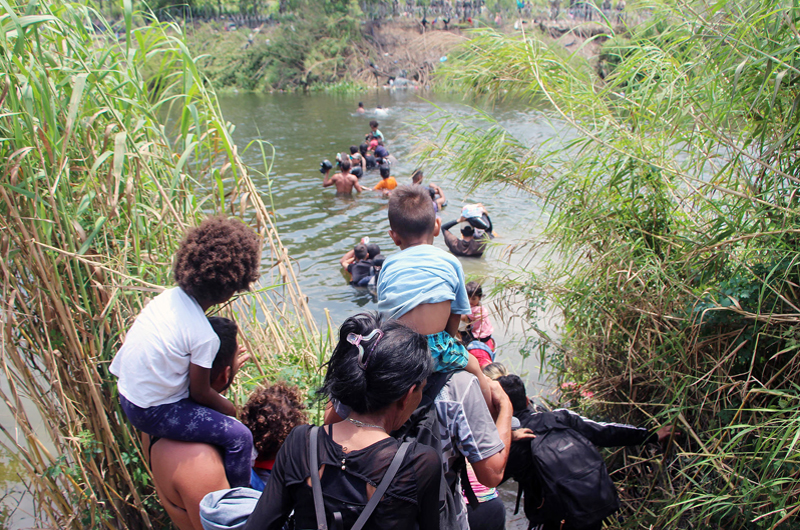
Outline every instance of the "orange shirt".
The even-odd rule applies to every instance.
[[[390,176],[389,178],[383,179],[375,186],[374,190],[381,190],[383,189],[392,190],[396,188],[398,184],[394,177]]]

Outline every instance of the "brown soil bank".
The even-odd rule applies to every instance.
[[[384,84],[390,76],[412,79],[424,85],[429,83],[431,75],[443,56],[467,39],[458,29],[428,29],[424,31],[418,20],[402,20],[389,23],[369,22],[364,26],[364,41],[370,48],[369,57],[360,68],[352,73],[354,80],[368,84]]]

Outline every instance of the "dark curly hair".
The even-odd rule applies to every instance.
[[[259,454],[258,458],[263,460],[274,458],[288,435],[294,427],[308,422],[305,405],[299,388],[282,382],[278,382],[271,385],[263,385],[250,395],[240,414],[241,422],[250,429],[253,435],[254,445]]]
[[[196,228],[189,231],[176,253],[173,271],[176,283],[200,304],[209,306],[226,302],[237,292],[245,290],[259,277],[261,255],[259,238],[255,232],[238,220],[218,216],[208,218]]]

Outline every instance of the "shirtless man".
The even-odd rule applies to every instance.
[[[343,194],[350,195],[354,187],[358,193],[362,193],[363,188],[358,182],[357,176],[350,174],[351,163],[345,155],[340,162],[340,172],[330,176],[330,169],[325,169],[324,176],[323,187],[335,186],[338,194]]]
[[[169,439],[158,439],[151,446],[149,435],[143,433],[143,445],[149,461],[157,494],[161,503],[175,526],[181,530],[203,530],[199,512],[199,505],[204,496],[211,492],[229,488],[222,456],[216,447],[208,444],[183,442]],[[211,387],[222,394],[231,384],[240,366],[249,359],[250,355],[241,350],[233,366],[220,367],[214,364],[211,371]]]

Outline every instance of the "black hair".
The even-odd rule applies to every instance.
[[[433,205],[426,190],[418,186],[398,186],[392,193],[389,200],[388,215],[390,226],[393,231],[402,237],[416,237],[432,233],[435,226],[435,213]]]
[[[372,120],[369,122],[369,126],[372,127],[376,127],[376,129],[379,125],[379,124],[376,120]]]
[[[351,154],[355,154],[358,153],[359,149],[359,147],[355,145],[351,145],[349,149]]]
[[[467,293],[468,297],[476,296],[482,299],[483,293],[481,284],[475,281],[469,281],[465,286]]]
[[[412,177],[412,181],[416,182],[417,180],[421,180],[424,176],[423,170],[420,167],[413,172]]]
[[[339,165],[342,171],[344,172],[348,172],[351,168],[351,164],[348,157],[341,157],[343,158],[339,161]]]
[[[363,102],[358,102],[358,107],[363,107]]]
[[[176,252],[173,273],[176,282],[184,292],[191,296],[202,306],[219,304],[227,301],[237,292],[248,289],[249,285],[258,279],[260,274],[261,247],[258,235],[250,228],[240,221],[219,216],[207,218],[198,226],[188,232]]]
[[[497,379],[497,380],[509,398],[515,413],[527,408],[527,398],[524,384],[520,377],[514,374],[502,376]]]
[[[368,144],[364,143],[361,143],[359,147],[359,151],[362,155],[366,155],[367,152],[369,147]]]
[[[380,170],[379,168],[381,178],[385,179],[390,177],[391,171],[390,173],[390,168],[389,164],[384,163],[380,165]]]
[[[354,255],[356,259],[363,260],[368,256],[368,252],[367,247],[363,244],[360,243],[354,246]]]
[[[346,319],[339,330],[339,341],[328,362],[324,383],[318,394],[338,401],[360,414],[373,413],[384,409],[407,394],[410,389],[426,380],[432,372],[433,365],[426,338],[397,320],[385,321],[378,313],[361,313]],[[359,348],[346,340],[351,333],[364,337],[376,329],[383,331],[383,336],[377,335],[368,341],[361,344],[365,369],[358,363]]]
[[[473,236],[474,236],[474,228],[470,225],[465,225],[465,226],[461,228],[461,234],[468,237]]]
[[[368,256],[371,259],[380,254],[381,251],[380,246],[374,243],[369,243],[371,244],[366,245]]]
[[[222,317],[213,316],[208,318],[209,323],[214,331],[220,339],[220,345],[219,350],[212,364],[211,371],[211,380],[212,382],[224,372],[225,368],[232,367],[236,356],[237,349],[237,340],[238,326],[233,320]],[[228,385],[232,382],[228,380]]]
[[[373,265],[377,267],[382,266],[385,260],[385,257],[381,254],[377,254],[373,259]]]

